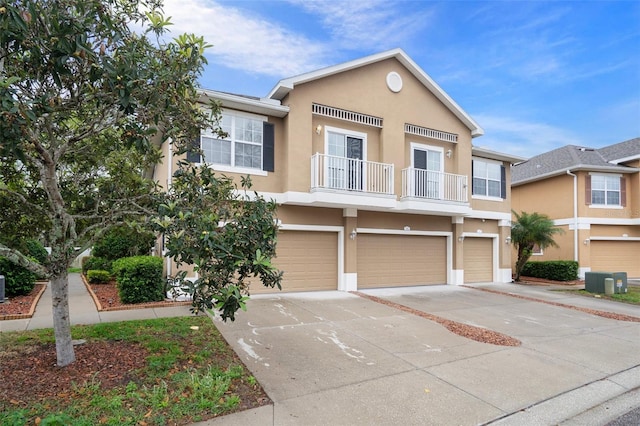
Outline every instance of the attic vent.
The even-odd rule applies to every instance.
[[[411,124],[405,123],[405,133],[407,133],[439,140],[449,142],[457,142],[459,136],[456,134],[446,132],[423,127]]]
[[[577,148],[582,152],[592,152],[595,150],[591,148],[579,147],[581,148]]]
[[[383,119],[378,117],[328,106],[312,103],[312,113],[318,115],[334,118],[375,127],[382,128],[383,126]]]

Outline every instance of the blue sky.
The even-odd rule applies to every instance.
[[[500,1],[485,2],[457,1],[432,2],[426,1],[331,0],[229,1],[199,0],[165,0],[165,13],[173,19],[172,35],[188,32],[203,36],[213,47],[206,53],[209,63],[200,82],[203,88],[254,96],[266,96],[278,80],[390,49],[400,47],[484,128],[485,135],[473,140],[476,146],[525,157],[529,157],[568,144],[600,147],[640,136],[640,1],[552,1],[546,2]]]

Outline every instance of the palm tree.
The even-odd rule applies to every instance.
[[[512,225],[511,234],[511,238],[517,250],[517,259],[515,267],[515,281],[519,281],[522,270],[532,254],[533,250],[536,245],[543,249],[550,246],[558,247],[552,236],[565,232],[560,228],[556,227],[551,219],[546,215],[534,212],[530,214],[525,212],[519,214],[513,211],[516,220]]]

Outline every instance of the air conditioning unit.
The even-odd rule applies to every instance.
[[[627,272],[585,272],[585,290],[592,293],[605,294],[605,278],[613,278],[614,290],[614,294],[622,294],[627,293]]]

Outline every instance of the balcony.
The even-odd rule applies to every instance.
[[[458,175],[413,168],[407,168],[402,170],[402,198],[410,198],[441,201],[445,202],[464,203],[468,203],[468,186],[467,182],[468,178],[466,175]]]
[[[394,195],[394,168],[393,164],[387,164],[322,154],[317,153],[311,157],[311,190],[322,190],[345,191],[367,194]]]

